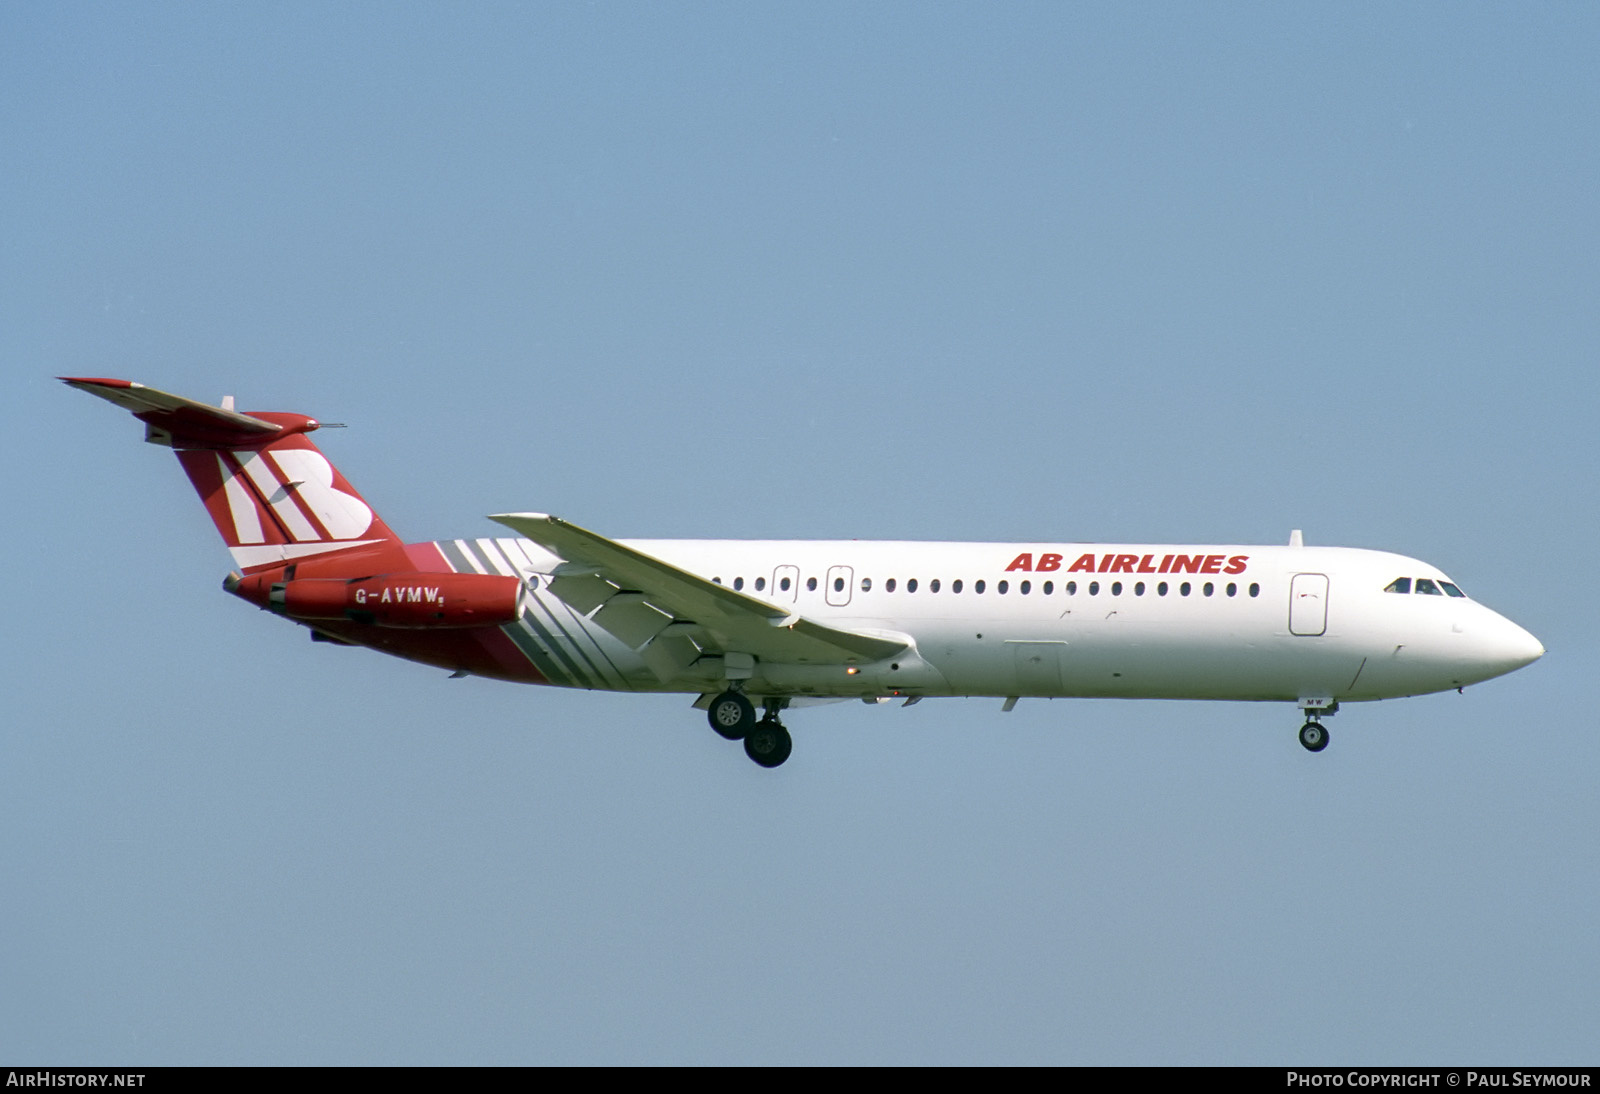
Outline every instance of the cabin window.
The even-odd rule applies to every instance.
[[[974,590],[976,594],[984,594],[986,587],[986,582],[982,579],[978,579],[974,585]]]
[[[1031,582],[1026,580],[1020,583],[1019,590],[1022,595],[1028,595],[1031,591]]]
[[[906,583],[906,591],[909,593],[916,593],[918,586],[918,580],[914,578],[912,579],[908,579]]]
[[[780,586],[781,590],[786,592],[790,590],[791,586],[791,579],[786,576],[781,579]]]
[[[1147,587],[1144,582],[1135,583],[1134,592],[1136,596],[1143,596]]]
[[[1439,583],[1447,595],[1452,597],[1465,598],[1465,595],[1455,584],[1441,580]]]
[[[765,590],[766,580],[764,577],[759,577],[755,579],[754,586],[757,592]]]
[[[719,575],[712,578],[713,583],[722,586],[723,582]]]
[[[1420,578],[1415,581],[1415,591],[1418,594],[1433,595],[1443,595],[1441,591],[1431,579]]]
[[[941,587],[941,583],[939,579],[931,579],[929,588],[931,593],[938,593]]]
[[[1006,594],[1009,590],[1009,583],[1005,580],[1001,580],[998,584],[997,589],[998,593],[1002,595]]]
[[[1183,582],[1180,586],[1180,594],[1185,597],[1190,596],[1192,585],[1188,582]]]
[[[744,584],[744,580],[742,576],[734,578],[733,587],[736,591],[742,591]]]
[[[1157,591],[1158,595],[1163,597],[1167,595],[1169,590],[1169,586],[1167,582],[1164,581],[1157,584]]]
[[[1077,591],[1077,585],[1075,581],[1069,581],[1064,588],[1067,595],[1075,595]]]
[[[1113,583],[1111,587],[1111,594],[1114,596],[1121,596],[1123,587],[1122,583],[1119,581]]]
[[[807,579],[807,590],[814,592],[817,588],[817,577],[811,577]]]
[[[1407,577],[1394,579],[1384,590],[1385,592],[1401,594],[1408,594],[1411,590],[1411,579]]]
[[[1237,592],[1237,587],[1236,583],[1230,583],[1226,587],[1226,595],[1231,598],[1236,596]]]
[[[861,592],[870,592],[872,587],[872,580],[870,577],[866,577],[861,580]]]
[[[886,580],[885,585],[885,591],[889,593],[895,592],[897,583],[896,579],[891,578]]]
[[[1252,583],[1249,587],[1249,595],[1253,598],[1258,597],[1260,592],[1260,587],[1258,583]]]
[[[1100,588],[1098,581],[1091,581],[1088,586],[1088,594],[1091,596],[1097,596]]]
[[[1043,584],[1042,591],[1043,595],[1052,595],[1054,590],[1053,581],[1047,581]]]
[[[844,577],[836,577],[833,582],[833,588],[836,593],[844,591],[845,585]]]
[[[957,579],[952,582],[952,594],[960,594],[963,589],[963,583],[961,579]]]
[[[1214,583],[1210,582],[1205,582],[1203,588],[1203,594],[1205,597],[1209,597],[1213,596],[1215,589]]]

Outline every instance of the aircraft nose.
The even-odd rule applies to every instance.
[[[1493,620],[1494,625],[1488,628],[1482,652],[1486,666],[1496,675],[1507,673],[1528,665],[1542,657],[1547,652],[1538,639],[1525,629],[1510,620],[1496,614]]]

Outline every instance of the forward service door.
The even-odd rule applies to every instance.
[[[1294,575],[1291,585],[1289,612],[1289,630],[1292,635],[1305,636],[1322,636],[1327,630],[1327,607],[1329,580],[1325,574],[1302,573]]]

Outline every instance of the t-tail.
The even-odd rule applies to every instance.
[[[316,636],[378,649],[457,670],[523,679],[526,665],[497,629],[522,617],[524,588],[518,576],[455,572],[433,544],[406,545],[375,513],[308,437],[321,423],[303,414],[279,412],[239,413],[228,400],[216,407],[117,378],[60,377],[63,382],[125,408],[146,425],[146,441],[173,449],[240,569],[223,583],[227,592],[311,628]]]
[[[121,379],[62,377],[63,382],[125,408],[146,425],[146,441],[173,449],[243,574],[248,575],[305,562],[315,569],[352,564],[354,573],[411,568],[400,540],[357,493],[308,437],[321,423],[303,414],[276,412],[237,413],[227,398],[222,406],[212,406]]]

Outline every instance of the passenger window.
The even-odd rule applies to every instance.
[[[930,582],[930,593],[938,593],[941,587],[941,583],[939,579],[932,579]]]
[[[1043,595],[1052,595],[1054,588],[1052,581],[1046,581],[1042,588]]]
[[[1422,578],[1416,579],[1415,590],[1416,594],[1435,595],[1442,595],[1441,591],[1431,579]]]
[[[807,591],[815,591],[817,587],[817,578],[813,577],[807,578]]]
[[[722,586],[723,582],[719,575],[712,578],[713,583]]]
[[[1088,594],[1092,596],[1097,596],[1100,588],[1098,581],[1091,581],[1088,586]]]
[[[1453,597],[1464,598],[1465,595],[1455,584],[1445,581],[1440,580],[1439,584],[1445,591],[1447,595]]]
[[[985,593],[986,583],[983,579],[980,579],[975,582],[974,589],[977,594]]]
[[[1031,582],[1027,581],[1022,581],[1019,587],[1020,594],[1027,595],[1031,592]]]
[[[1158,595],[1163,597],[1167,595],[1169,590],[1169,586],[1167,582],[1163,581],[1163,582],[1158,583],[1157,590]]]
[[[916,593],[918,586],[918,579],[908,579],[906,586],[906,591],[909,593]]]
[[[1006,594],[1009,590],[1009,583],[1005,580],[1001,580],[998,584],[997,589],[998,593],[1002,595]]]
[[[952,584],[952,594],[960,594],[963,590],[963,583],[961,579],[955,579]]]
[[[757,591],[764,591],[766,582],[764,577],[758,577],[755,581],[754,586]]]
[[[1205,597],[1209,597],[1213,596],[1215,590],[1214,583],[1206,582],[1203,587],[1203,594]]]
[[[1237,584],[1230,582],[1226,587],[1226,595],[1231,598],[1236,596],[1237,592]]]
[[[885,580],[885,591],[889,593],[895,592],[897,583],[895,578]]]
[[[1123,587],[1121,581],[1119,581],[1113,583],[1111,587],[1111,594],[1114,596],[1121,596]]]
[[[1191,583],[1187,582],[1183,582],[1180,586],[1180,594],[1185,597],[1189,596],[1191,592]]]
[[[781,579],[780,586],[781,590],[786,592],[790,590],[791,586],[791,580],[787,575]]]
[[[1260,592],[1260,587],[1258,583],[1252,583],[1249,587],[1249,595],[1253,598],[1258,597]]]
[[[835,577],[833,584],[833,588],[836,593],[844,591],[845,583],[843,577]]]
[[[742,591],[744,584],[744,579],[741,577],[735,577],[733,584],[733,588],[737,591]]]
[[[871,592],[872,582],[870,577],[862,578],[861,585],[861,590],[864,592]]]
[[[1408,594],[1411,590],[1411,579],[1407,577],[1394,579],[1384,590],[1385,592],[1401,594]]]
[[[1077,586],[1075,581],[1069,581],[1064,588],[1067,595],[1075,595],[1077,591]]]
[[[1137,582],[1134,588],[1134,592],[1136,596],[1143,596],[1145,592],[1146,586],[1144,582]]]

